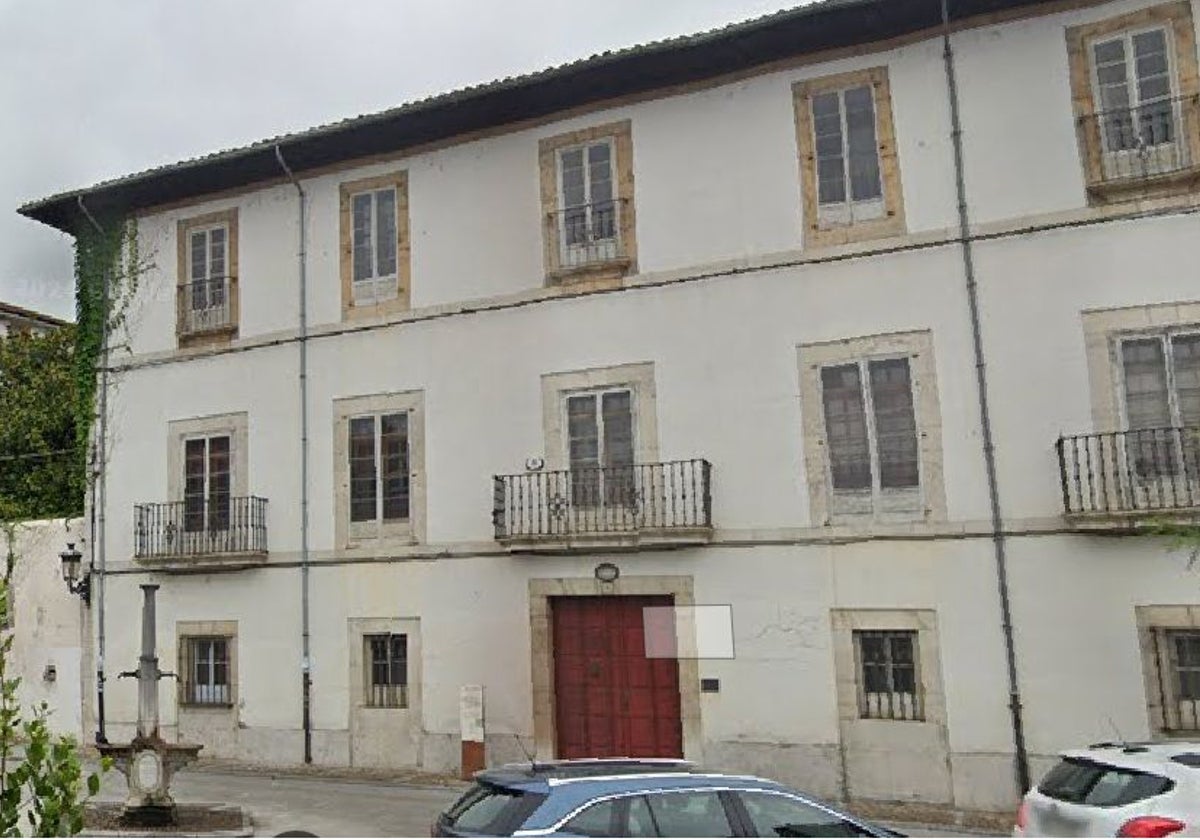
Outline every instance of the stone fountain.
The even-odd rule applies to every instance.
[[[101,755],[112,759],[114,766],[126,777],[129,793],[121,813],[121,823],[129,827],[154,828],[174,826],[178,824],[177,806],[170,794],[170,783],[174,773],[196,759],[201,745],[165,742],[159,732],[159,680],[176,675],[160,671],[156,650],[156,623],[155,600],[158,584],[143,584],[142,631],[142,650],[137,670],[121,673],[118,677],[136,677],[138,682],[138,709],[137,734],[129,744],[97,744]]]

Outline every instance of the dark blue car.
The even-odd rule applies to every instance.
[[[477,774],[475,785],[435,821],[432,834],[444,837],[497,836],[552,837],[894,837],[900,835],[847,814],[835,808],[771,781],[753,777],[700,772],[688,763],[679,761],[612,759],[509,765]]]

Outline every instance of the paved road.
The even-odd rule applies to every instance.
[[[252,814],[256,836],[273,836],[288,829],[303,829],[322,837],[355,836],[427,837],[433,817],[460,795],[462,788],[437,787],[387,782],[313,776],[273,775],[268,771],[252,772],[209,768],[181,770],[173,784],[173,794],[180,803],[217,803],[241,806]],[[126,794],[124,778],[115,770],[105,776],[99,800],[120,801]],[[903,833],[919,837],[963,836],[962,829],[908,826],[897,826]]]

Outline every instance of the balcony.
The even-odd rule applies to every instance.
[[[1127,190],[1169,190],[1183,183],[1200,177],[1198,138],[1200,134],[1200,95],[1164,98],[1134,106],[1112,109],[1078,117],[1078,129],[1082,146],[1088,156],[1088,189],[1097,194]]]
[[[712,538],[711,464],[704,459],[687,460],[614,467],[532,472],[494,477],[494,503],[492,517],[496,539],[513,551],[554,553],[594,549],[625,550],[705,544]]]
[[[1060,437],[1056,445],[1058,455],[1065,515],[1075,524],[1087,528],[1132,529],[1163,520],[1190,521],[1200,517],[1200,426],[1166,427]]]
[[[228,334],[236,331],[237,321],[237,283],[235,277],[215,277],[182,284],[177,287],[178,300],[177,304],[178,332],[181,339]]]
[[[619,274],[627,270],[631,261],[626,247],[624,230],[625,200],[612,199],[555,211],[547,217],[547,242],[554,244],[551,264],[551,277],[560,278],[581,274],[614,272]]]
[[[162,503],[135,504],[134,559],[147,565],[180,570],[243,568],[263,564],[268,556],[267,529],[267,499],[249,496]]]

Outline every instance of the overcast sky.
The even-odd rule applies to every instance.
[[[568,3],[559,0],[163,0],[0,0],[0,299],[70,318],[73,312],[71,239],[15,213],[24,201],[353,115],[376,111],[447,90],[558,64],[606,50],[707,29],[801,4],[802,0],[607,0],[601,3]]]

